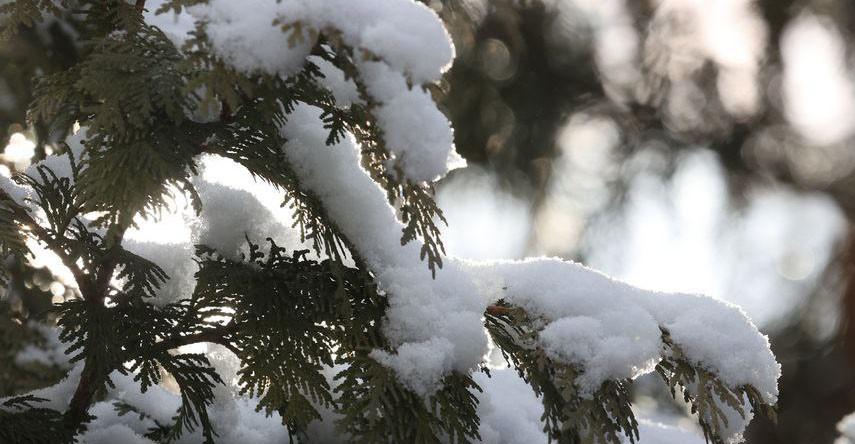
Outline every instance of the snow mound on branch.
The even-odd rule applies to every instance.
[[[340,37],[346,46],[353,48],[360,79],[370,96],[372,111],[382,132],[386,147],[407,178],[415,182],[435,180],[447,172],[450,164],[459,164],[462,160],[453,149],[453,132],[447,119],[438,109],[423,84],[437,81],[454,58],[454,47],[441,21],[430,8],[410,0],[300,0],[236,2],[232,0],[214,0],[207,4],[188,8],[195,18],[204,23],[215,52],[224,60],[242,72],[287,76],[298,72],[308,60],[318,65],[325,77],[319,82],[331,91],[338,105],[343,107],[363,102],[355,83],[330,63],[310,54],[318,30]],[[155,19],[155,23],[170,23],[163,19]]]
[[[450,37],[436,14],[426,6],[409,0],[288,0],[252,0],[239,2],[232,0],[212,0],[207,4],[188,8],[195,19],[207,22],[208,34],[218,54],[239,69],[248,72],[262,71],[271,74],[291,75],[302,66],[314,42],[310,36],[318,31],[333,31],[340,34],[344,41],[355,48],[367,51],[389,63],[397,71],[407,73],[414,83],[435,82],[455,57]],[[274,19],[286,28],[274,26]]]
[[[449,262],[434,281],[419,258],[420,245],[414,242],[401,246],[400,235],[402,225],[389,205],[381,188],[359,165],[359,148],[351,136],[333,146],[325,146],[327,132],[320,120],[321,109],[303,104],[296,106],[282,132],[290,141],[284,151],[304,187],[318,197],[333,220],[337,222],[344,235],[356,246],[357,253],[371,267],[381,288],[387,292],[390,306],[387,312],[386,332],[393,345],[402,347],[400,354],[393,355],[377,350],[374,357],[394,369],[406,385],[418,393],[427,394],[438,388],[439,379],[452,371],[468,372],[478,364],[487,351],[487,342],[482,323],[482,315],[487,301],[472,296],[479,293],[467,269],[457,262]]]
[[[359,71],[368,92],[378,103],[373,111],[379,125],[383,130],[383,136],[387,147],[402,167],[405,176],[416,182],[434,180],[446,173],[448,156],[454,151],[453,134],[450,124],[446,118],[437,108],[429,93],[418,87],[410,88],[406,83],[406,79],[402,73],[394,71],[389,65],[383,62],[364,62],[359,65]]]
[[[286,2],[278,3],[274,1],[255,0],[249,1],[215,0],[208,3],[187,8],[197,21],[207,23],[206,32],[216,54],[240,71],[251,74],[258,73],[287,76],[301,70],[314,42],[306,38],[294,38],[289,41],[289,36],[274,25],[274,20],[284,12]]]
[[[659,359],[662,345],[660,327],[666,328],[674,342],[693,363],[713,371],[730,387],[735,388],[748,383],[758,389],[768,403],[777,401],[777,379],[781,370],[770,349],[768,339],[760,333],[743,311],[729,303],[699,295],[662,293],[640,289],[578,264],[555,258],[533,258],[522,261],[506,261],[480,264],[484,285],[493,285],[493,291],[510,303],[551,321],[540,334],[542,344],[550,355],[559,361],[584,363],[585,373],[579,377],[580,385],[590,393],[607,379],[630,378],[651,371]]]
[[[772,352],[768,338],[760,332],[742,309],[730,303],[702,295],[662,293],[645,291],[621,283],[636,293],[637,303],[646,308],[661,326],[668,330],[674,343],[678,345],[689,360],[698,365],[712,371],[731,388],[747,385],[755,387],[767,403],[776,404],[778,395],[777,380],[781,373],[781,369]]]
[[[583,363],[585,372],[577,379],[584,395],[592,395],[604,380],[630,378],[651,371],[658,360],[661,346],[660,331],[652,315],[633,301],[629,286],[613,281],[597,272],[553,257],[482,264],[484,274],[494,286],[494,294],[502,296],[508,303],[522,307],[529,313],[551,321],[540,334],[540,339],[547,353],[560,362]]]
[[[429,394],[451,370],[464,371],[474,368],[486,353],[486,334],[480,322],[487,305],[501,298],[547,321],[539,343],[555,360],[579,366],[583,370],[578,382],[582,394],[589,397],[608,379],[635,377],[653,370],[663,348],[660,326],[665,327],[690,361],[719,374],[732,389],[747,383],[756,387],[767,402],[775,403],[780,369],[770,350],[768,341],[739,309],[708,297],[659,293],[638,289],[578,264],[553,258],[476,263],[450,257],[434,280],[419,259],[420,244],[417,240],[401,247],[399,237],[401,226],[380,187],[359,164],[359,147],[351,136],[332,146],[325,146],[326,132],[320,119],[321,110],[302,103],[298,105],[282,130],[289,143],[283,148],[303,186],[317,196],[331,217],[375,274],[390,303],[384,330],[391,342],[399,348],[397,355],[375,350],[374,358],[395,370],[401,382],[420,394]]]

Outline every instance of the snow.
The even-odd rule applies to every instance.
[[[124,375],[115,371],[110,376],[115,386],[109,389],[105,399],[94,404],[89,412],[96,417],[88,426],[88,431],[77,437],[79,442],[88,444],[105,443],[152,443],[141,436],[157,423],[170,426],[181,401],[179,394],[166,389],[162,386],[152,386],[143,394],[133,374]],[[218,386],[216,403],[207,410],[219,436],[216,442],[226,444],[244,444],[248,442],[289,442],[287,432],[278,413],[268,417],[264,413],[256,411],[257,401],[233,396],[235,389],[234,383],[227,386]],[[82,368],[82,363],[73,369],[67,379],[54,386],[32,392],[33,395],[47,398],[52,401],[39,405],[61,410],[66,408],[79,379]],[[210,355],[213,364],[221,374],[229,372],[227,361],[236,361],[234,355],[225,358],[215,352]],[[147,415],[144,420],[134,413],[120,416],[114,407],[117,401],[129,404]],[[187,444],[202,442],[201,431],[197,428],[193,433],[185,433],[177,442]],[[232,362],[232,375],[236,368]],[[225,378],[228,384],[231,378]]]
[[[659,324],[668,329],[673,340],[682,350],[689,360],[714,372],[726,384],[732,388],[747,384],[755,386],[767,403],[776,404],[778,395],[777,380],[781,374],[781,368],[771,351],[768,338],[762,334],[741,309],[732,304],[705,296],[697,295],[644,292],[647,297],[638,299],[656,319]]]
[[[434,180],[448,171],[449,165],[460,164],[461,158],[453,154],[453,133],[447,119],[437,108],[429,93],[422,88],[422,84],[437,81],[454,58],[454,49],[449,36],[436,14],[426,6],[409,0],[366,0],[355,2],[348,0],[329,0],[253,1],[250,8],[247,3],[228,0],[213,0],[209,4],[190,7],[188,11],[196,20],[204,23],[215,53],[238,70],[247,73],[262,73],[286,77],[299,71],[308,60],[318,65],[325,76],[320,83],[331,91],[339,106],[345,107],[362,101],[355,84],[329,63],[309,54],[315,42],[315,30],[335,32],[352,48],[359,49],[356,62],[361,79],[376,105],[373,110],[387,147],[408,179],[417,182]],[[171,19],[167,16],[147,16],[151,23],[164,25],[169,36],[177,42],[177,35],[187,31],[186,18],[173,14]],[[273,26],[277,19],[282,26]]]
[[[420,256],[421,241],[400,245],[401,225],[382,188],[361,165],[361,148],[351,134],[329,147],[319,108],[300,103],[280,130],[288,141],[282,149],[305,191],[318,198],[331,220],[354,247],[353,253],[369,267],[389,303],[383,330],[395,351],[374,350],[370,356],[393,370],[402,384],[420,395],[431,395],[450,372],[470,373],[482,363],[490,350],[482,316],[488,305],[500,299],[523,308],[542,325],[538,343],[551,358],[581,370],[577,382],[582,396],[591,396],[604,380],[634,377],[651,372],[663,353],[660,327],[665,328],[690,361],[714,372],[731,388],[751,383],[770,404],[777,400],[780,369],[765,338],[739,308],[704,296],[653,292],[636,288],[576,263],[555,258],[475,262],[450,256],[434,279]],[[422,85],[438,80],[453,58],[454,48],[435,12],[412,0],[300,0],[236,2],[232,0],[213,0],[187,9],[195,20],[205,22],[215,52],[241,72],[288,76],[303,67],[314,41],[308,30],[334,31],[357,55],[356,65],[389,151],[408,180],[433,181],[446,173],[454,156],[452,128]],[[204,205],[198,219],[184,216],[179,206],[135,231],[126,248],[161,264],[172,278],[157,297],[168,302],[191,291],[193,283],[192,244],[202,242],[235,259],[242,254],[245,235],[257,243],[269,236],[286,246],[301,245],[291,227],[292,213],[279,207],[284,192],[266,184],[255,182],[246,169],[224,158],[204,155],[202,173],[193,179]],[[542,407],[530,388],[511,371],[495,371],[495,380],[475,375],[486,391],[479,395],[484,442],[536,442],[544,440],[540,418]],[[179,400],[162,386],[140,393],[132,375],[113,375],[116,386],[106,400],[92,407],[100,415],[82,442],[147,442],[138,436],[146,429],[134,415],[120,417],[111,410],[111,400],[123,399],[168,424]],[[256,401],[235,397],[233,378],[236,362],[226,354],[209,352],[215,365],[229,385],[217,388],[217,401],[209,412],[223,442],[285,441],[281,420],[255,411]],[[341,107],[361,99],[354,85],[335,67],[318,63],[326,77],[320,83],[331,91]],[[650,422],[642,422],[643,443],[699,442],[696,435]],[[51,399],[56,409],[66,406],[81,372],[77,365],[64,382],[34,393]],[[164,242],[159,235],[171,229],[168,220],[190,227],[179,238]],[[185,29],[187,17],[173,17],[171,36],[175,41]],[[728,436],[737,438],[745,422],[735,421]],[[290,32],[302,32],[304,38],[289,42]],[[273,23],[276,19],[292,27],[285,32]],[[0,180],[0,186],[20,194],[20,190]],[[23,354],[35,360],[45,358],[34,351]],[[187,442],[199,441],[198,432],[183,439]],[[60,162],[54,156],[44,162]]]
[[[720,374],[723,381],[734,388],[744,384],[754,384],[767,402],[775,403],[780,368],[769,349],[768,341],[737,307],[703,296],[660,293],[638,289],[578,264],[554,258],[537,258],[520,261],[472,262],[449,257],[434,281],[418,258],[419,242],[400,246],[398,235],[401,225],[386,202],[381,189],[359,165],[359,148],[351,137],[331,147],[324,147],[325,131],[319,118],[321,110],[305,105],[298,105],[282,132],[290,141],[284,149],[303,186],[320,199],[331,217],[375,273],[381,289],[387,293],[390,305],[385,326],[387,336],[400,350],[397,355],[375,350],[374,357],[396,371],[403,384],[424,395],[437,385],[439,378],[454,369],[460,371],[473,368],[487,354],[485,334],[478,322],[487,304],[501,298],[547,321],[540,337],[541,344],[553,359],[581,366],[583,370],[578,382],[583,395],[590,396],[606,379],[635,377],[653,370],[662,350],[660,326],[665,327],[690,361]]]
[[[337,105],[343,108],[347,108],[353,104],[359,104],[363,103],[356,84],[352,79],[347,79],[343,71],[330,62],[317,56],[309,56],[307,59],[318,67],[323,76],[320,82],[333,96]]]
[[[200,174],[194,178],[194,184],[203,202],[202,211],[193,232],[193,242],[213,247],[226,258],[237,260],[248,253],[246,239],[260,246],[260,251],[266,253],[270,246],[266,239],[271,238],[278,246],[292,250],[310,249],[310,244],[301,240],[298,231],[291,228],[293,223],[293,210],[281,205],[284,199],[283,191],[271,184],[258,180],[243,166],[229,159],[217,156],[207,155],[200,159]],[[317,256],[310,253],[309,258]]]
[[[160,266],[169,278],[155,292],[154,303],[161,306],[190,296],[195,286],[194,274],[198,271],[198,264],[193,260],[195,251],[193,246],[189,242],[183,243],[160,243],[154,238],[147,241],[139,241],[131,239],[125,239],[122,244],[125,249]]]
[[[483,264],[484,274],[494,287],[494,299],[502,297],[509,303],[523,307],[529,313],[551,321],[541,333],[541,342],[548,354],[559,361],[583,364],[585,370],[578,381],[583,394],[590,395],[607,379],[634,377],[652,370],[658,360],[661,345],[659,329],[653,317],[633,300],[632,289],[590,269],[555,258],[534,259]]]
[[[29,166],[23,173],[40,180],[40,177],[37,171],[37,167],[44,166],[48,168],[60,178],[68,178],[73,184],[73,174],[69,160],[66,153],[59,155],[51,155],[47,156],[42,160]],[[79,164],[83,155],[84,148],[82,142],[87,138],[87,128],[81,128],[73,134],[69,135],[64,142],[78,164]]]
[[[274,20],[285,13],[285,3],[259,0],[238,2],[231,0],[215,0],[206,5],[201,5],[187,8],[195,19],[207,24],[206,31],[215,53],[239,70],[250,74],[257,73],[289,75],[300,70],[314,43],[307,38],[296,41],[289,41],[289,35],[274,25]]]
[[[289,75],[300,68],[314,43],[308,31],[328,30],[338,32],[346,43],[355,48],[365,50],[390,63],[396,71],[405,72],[416,83],[435,81],[450,64],[454,56],[454,49],[449,36],[436,14],[426,6],[409,0],[364,0],[357,2],[349,0],[287,0],[280,2],[260,0],[237,2],[230,0],[213,0],[206,4],[188,8],[195,18],[207,23],[208,34],[217,53],[240,70],[247,72],[261,71],[270,74]],[[274,18],[286,25],[298,25],[284,31],[273,24]],[[303,38],[289,39],[297,31]]]
[[[285,231],[285,227],[278,223],[261,203],[247,191],[235,189],[226,186],[204,182],[197,182],[196,187],[203,200],[204,204],[201,216],[202,221],[202,227],[199,233],[199,243],[215,248],[226,257],[236,260],[240,258],[241,253],[246,253],[246,241],[247,237],[255,243],[264,243],[264,239],[279,232]]]
[[[93,427],[86,433],[80,437],[80,442],[84,444],[112,444],[121,442],[127,444],[155,444],[151,440],[144,438],[137,434],[130,427],[120,424],[115,424],[102,428],[97,428]]]
[[[368,92],[379,103],[373,111],[379,126],[382,130],[387,149],[394,155],[407,178],[415,182],[432,181],[446,173],[449,154],[454,151],[453,134],[450,124],[445,116],[438,110],[429,93],[419,87],[408,88],[404,74],[394,71],[386,62],[362,62],[359,66],[359,70]]]
[[[232,160],[217,156],[204,156],[199,159],[200,167],[199,175],[193,178],[193,183],[204,204],[200,215],[195,215],[187,196],[177,196],[173,205],[151,220],[137,220],[138,227],[127,231],[123,245],[126,249],[159,265],[170,277],[156,292],[155,304],[162,305],[190,295],[195,287],[195,275],[199,265],[194,261],[196,244],[203,244],[216,249],[224,257],[235,260],[248,253],[246,242],[248,238],[265,252],[270,248],[266,239],[271,238],[281,247],[292,249],[304,249],[309,248],[290,227],[293,212],[280,206],[283,198],[282,192],[272,185],[255,180],[247,169]]]
[[[165,2],[165,0],[149,0],[143,16],[146,23],[157,27],[170,39],[177,48],[181,48],[189,35],[189,33],[195,30],[195,19],[185,8],[179,13],[170,12],[159,14],[155,13]]]
[[[416,242],[400,246],[401,224],[387,202],[383,191],[359,164],[359,147],[350,136],[333,146],[325,147],[326,131],[319,120],[321,109],[300,103],[289,117],[288,122],[282,130],[289,142],[284,150],[302,185],[320,199],[327,212],[348,239],[356,246],[357,252],[371,267],[382,289],[387,292],[390,306],[387,312],[386,334],[395,346],[410,343],[396,356],[377,350],[374,355],[396,371],[402,382],[418,393],[427,394],[436,388],[440,378],[453,370],[467,372],[476,366],[488,349],[481,319],[487,301],[471,296],[479,293],[462,262],[449,261],[434,281],[419,257],[420,245]]]
[[[65,345],[59,340],[59,330],[37,322],[29,322],[28,327],[36,331],[44,338],[44,342],[43,346],[37,346],[32,344],[28,344],[15,355],[15,364],[20,366],[32,363],[36,363],[47,366],[57,366],[63,368],[69,368],[71,365],[69,361],[70,357],[65,354]]]
[[[452,365],[450,361],[454,351],[454,345],[447,338],[433,337],[421,342],[407,342],[400,345],[394,355],[381,350],[373,350],[370,356],[378,362],[388,367],[395,369],[400,379],[404,380],[413,391],[424,394],[430,393],[437,388],[437,381],[447,374]]]
[[[48,408],[60,411],[64,411],[67,409],[80,378],[83,368],[83,363],[77,363],[67,374],[61,381],[54,385],[32,391],[30,394],[36,397],[46,399],[47,401],[39,403],[39,407]],[[7,398],[0,398],[1,403]]]
[[[3,175],[0,175],[0,188],[8,194],[17,204],[25,204],[24,199],[29,196],[29,190],[27,187],[21,186],[14,182],[9,178]]]
[[[837,430],[841,435],[835,442],[835,444],[851,444],[855,443],[855,413],[850,413],[840,420],[837,425]]]
[[[483,393],[477,393],[479,399],[478,414],[481,421],[479,431],[483,443],[494,444],[537,443],[548,442],[540,419],[544,409],[541,400],[537,398],[529,385],[518,376],[515,370],[511,369],[491,370],[491,378],[483,373],[477,373],[472,376],[482,389]]]
[[[743,312],[733,305],[704,296],[655,292],[636,288],[578,264],[555,258],[533,258],[522,261],[507,261],[478,264],[484,270],[479,274],[487,285],[492,285],[493,299],[501,298],[549,321],[540,334],[541,344],[550,356],[562,362],[583,364],[585,372],[578,378],[582,393],[590,395],[607,379],[635,377],[651,371],[660,358],[661,340],[660,326],[668,330],[672,338],[691,362],[715,372],[729,386],[734,388],[746,384],[755,385],[767,402],[774,403],[777,399],[777,380],[780,374],[780,368],[769,348],[768,339],[760,333]]]
[[[474,374],[475,381],[484,389],[483,393],[476,393],[479,399],[478,413],[481,420],[479,431],[482,443],[490,444],[542,443],[549,442],[543,430],[541,419],[543,408],[541,400],[536,397],[527,383],[519,377],[513,369],[492,370],[490,377],[483,373]],[[642,417],[638,417],[640,440],[634,441],[638,444],[702,444],[706,441],[697,432],[661,423]],[[626,437],[622,437],[624,443],[630,443]]]

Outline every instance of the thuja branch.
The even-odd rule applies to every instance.
[[[88,411],[94,400],[95,393],[102,384],[103,380],[106,376],[101,367],[104,363],[96,362],[97,358],[87,354],[85,359],[83,371],[65,416],[66,426],[72,430],[79,428],[80,424],[87,421]],[[85,290],[81,289],[84,298],[91,307],[99,309],[103,306],[110,289],[109,283],[115,272],[118,263],[116,253],[121,247],[121,243],[128,225],[122,222],[118,225],[111,225],[105,237],[104,244],[107,248],[103,258],[104,262],[98,272],[94,283]]]
[[[0,188],[0,200],[12,203],[6,206],[11,211],[13,218],[20,224],[40,242],[44,244],[54,253],[58,256],[63,263],[71,272],[79,289],[83,292],[88,292],[90,285],[90,281],[86,274],[78,267],[75,259],[67,253],[61,241],[53,236],[48,230],[43,227],[27,212],[25,208],[14,203],[14,199],[5,191]]]
[[[104,239],[104,245],[106,249],[96,280],[90,294],[84,294],[84,298],[91,301],[102,305],[109,292],[109,284],[115,273],[118,262],[118,253],[121,249],[121,243],[129,224],[120,222],[120,224],[111,226],[108,230],[107,234]]]
[[[230,336],[239,330],[238,325],[233,322],[224,326],[217,328],[208,329],[189,335],[176,335],[157,343],[153,351],[166,351],[175,349],[184,346],[202,343],[212,343],[224,346],[235,354],[239,354],[240,350],[230,341]]]

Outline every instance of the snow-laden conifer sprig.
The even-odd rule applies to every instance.
[[[84,129],[67,143],[67,157],[48,157],[11,182],[0,179],[0,252],[24,257],[32,241],[56,253],[71,270],[82,297],[56,305],[61,334],[76,365],[64,382],[34,394],[48,400],[7,401],[0,414],[20,421],[0,421],[0,437],[36,417],[62,418],[62,438],[89,441],[125,435],[168,443],[177,440],[243,442],[240,433],[217,425],[230,419],[278,425],[263,428],[265,441],[318,435],[362,442],[468,442],[482,439],[480,403],[494,395],[475,382],[491,340],[542,401],[544,440],[609,443],[645,439],[631,408],[629,386],[637,376],[657,371],[676,395],[678,389],[697,414],[705,438],[716,443],[736,440],[755,410],[768,415],[777,399],[778,368],[766,339],[738,308],[703,296],[655,293],[635,288],[575,263],[552,258],[477,263],[444,255],[436,224],[443,218],[432,197],[432,182],[446,173],[454,162],[451,127],[426,90],[448,67],[455,51],[441,22],[429,8],[409,0],[202,0],[138,1],[68,0],[58,11],[35,0],[17,0],[8,11],[42,11],[8,18],[25,24],[46,14],[73,15],[81,40],[79,60],[68,70],[39,78],[30,115],[35,126],[54,128],[56,141],[77,121]],[[168,213],[178,197],[191,202],[190,245],[158,245],[125,239],[142,217]],[[236,190],[227,177],[245,174],[264,184],[288,210],[262,205],[257,184]],[[182,346],[214,344],[226,354],[189,352]]]

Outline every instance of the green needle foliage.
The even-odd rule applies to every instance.
[[[258,399],[258,410],[279,416],[292,437],[309,439],[307,428],[326,408],[340,414],[336,429],[353,442],[376,443],[470,442],[480,438],[476,394],[481,390],[469,374],[452,373],[439,390],[425,399],[404,387],[390,370],[371,358],[372,350],[394,351],[382,332],[387,302],[366,265],[311,193],[302,187],[280,148],[287,143],[278,131],[297,102],[321,107],[330,145],[350,132],[363,146],[363,165],[384,189],[403,220],[402,244],[418,239],[425,243],[420,255],[434,274],[442,265],[443,248],[436,222],[444,220],[428,184],[410,182],[395,169],[373,113],[375,106],[353,68],[353,52],[334,34],[284,26],[293,39],[311,38],[316,43],[311,53],[336,65],[356,82],[364,100],[343,109],[320,83],[323,74],[312,62],[289,78],[239,73],[213,55],[203,22],[179,49],[159,29],[143,21],[140,7],[121,0],[17,0],[0,5],[4,38],[14,39],[50,17],[62,17],[77,35],[75,58],[67,69],[48,69],[34,79],[28,125],[40,129],[38,145],[67,152],[68,175],[42,165],[28,175],[18,173],[14,180],[34,190],[25,205],[0,190],[0,256],[23,259],[30,253],[24,243],[29,237],[57,254],[72,271],[81,296],[55,305],[53,311],[69,356],[83,369],[67,411],[57,411],[42,406],[43,399],[27,396],[7,399],[0,408],[0,442],[72,442],[91,420],[88,409],[111,389],[113,372],[133,376],[144,392],[169,376],[177,385],[182,402],[170,424],[156,421],[146,412],[126,402],[115,403],[117,413],[152,420],[146,438],[167,444],[197,429],[208,443],[217,441],[217,428],[207,413],[223,380],[204,354],[178,353],[180,346],[204,342],[222,345],[235,354],[242,364],[237,375],[240,395]],[[166,306],[153,303],[154,294],[170,278],[158,265],[123,248],[121,239],[136,215],[155,215],[165,207],[174,188],[191,193],[197,210],[204,205],[192,186],[198,155],[217,154],[242,164],[257,178],[282,189],[295,215],[294,228],[311,245],[318,260],[308,258],[308,250],[288,251],[270,240],[248,239],[244,257],[228,258],[207,245],[196,246],[196,287],[191,294],[174,295]],[[542,322],[517,308],[499,305],[485,313],[485,327],[507,360],[532,387],[544,403],[543,426],[551,440],[564,443],[617,443],[638,438],[638,424],[630,407],[629,380],[608,381],[592,396],[581,395],[575,382],[581,369],[553,360],[535,344]],[[757,412],[772,413],[752,387],[728,388],[710,372],[689,363],[663,330],[664,359],[656,368],[675,395],[679,390],[696,412],[707,440],[718,443],[727,421],[720,409],[723,404],[744,415],[743,396]],[[87,130],[79,159],[61,144],[76,123]],[[173,0],[164,4],[162,12],[178,11],[201,0]],[[37,210],[43,211],[44,225],[34,222]]]

